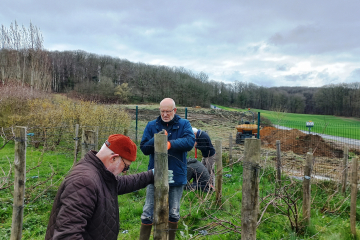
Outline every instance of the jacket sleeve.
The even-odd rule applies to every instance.
[[[142,139],[140,144],[140,148],[144,155],[147,155],[154,154],[154,134],[152,133],[150,124],[148,123],[144,131]]]
[[[144,188],[149,184],[154,183],[154,176],[152,170],[148,170],[148,171],[130,175],[121,176],[117,176],[118,188],[118,195],[120,195],[128,193]]]
[[[189,151],[194,147],[195,141],[195,136],[192,130],[192,128],[189,121],[187,120],[183,120],[185,121],[183,130],[182,135],[178,138],[174,140],[170,140],[171,145],[171,149],[169,150],[177,150],[185,152]]]
[[[96,205],[98,193],[96,190],[96,185],[94,181],[89,178],[82,176],[77,177],[68,182],[63,191],[60,197],[60,207],[58,215],[56,221],[54,232],[53,239],[83,239],[83,235],[88,221],[91,217]]]

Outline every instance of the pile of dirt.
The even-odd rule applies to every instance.
[[[305,154],[310,151],[313,152],[314,156],[330,157],[334,157],[343,158],[343,151],[340,149],[338,149],[325,141],[321,136],[309,134],[304,133],[296,129],[288,130],[283,130],[277,129],[273,127],[264,127],[260,132],[260,137],[262,141],[263,146],[272,148],[276,149],[276,140],[280,140],[281,147],[281,151],[292,151],[297,154],[301,155]]]

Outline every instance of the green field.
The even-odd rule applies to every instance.
[[[314,127],[311,128],[311,132],[321,133],[329,135],[342,137],[354,139],[360,139],[360,119],[352,118],[340,117],[328,115],[321,115],[301,114],[281,112],[270,111],[257,109],[251,109],[250,111],[254,112],[260,112],[260,115],[270,120],[273,125],[278,125],[296,129],[308,131],[309,130],[306,126],[306,122],[310,121],[314,123]],[[246,109],[241,109],[225,107],[217,105],[216,106],[224,110],[231,111],[235,111],[244,112],[249,110]],[[255,116],[255,120],[257,120],[257,116]]]

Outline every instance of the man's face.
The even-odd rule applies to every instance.
[[[160,105],[160,109],[161,119],[165,122],[170,122],[174,117],[176,113],[176,108],[174,108],[172,104],[170,105]]]

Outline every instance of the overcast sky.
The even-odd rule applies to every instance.
[[[103,0],[99,1],[89,0],[64,0],[60,1],[44,0],[0,0],[0,23],[8,28],[14,22],[28,27],[31,22],[40,29],[44,38],[44,45],[46,50],[83,50],[87,52],[127,59],[132,62],[142,62],[147,64],[183,67],[195,73],[204,72],[209,76],[209,80],[231,82],[235,80],[249,82],[268,87],[275,86],[319,86],[360,81],[360,1],[320,0],[283,1],[271,0],[258,1],[226,0],[141,0]]]

